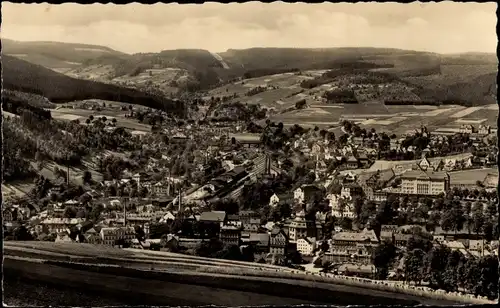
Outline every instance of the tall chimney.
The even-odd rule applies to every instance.
[[[122,200],[124,201],[123,205],[124,221],[124,226],[125,228],[127,223],[126,216],[126,210],[127,200],[126,198]]]
[[[179,206],[179,210],[178,208],[179,213],[182,213],[183,209],[182,208],[182,195],[181,188],[179,188],[178,193],[178,198]]]

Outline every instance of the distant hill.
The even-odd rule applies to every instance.
[[[5,55],[11,55],[30,62],[36,64],[55,70],[66,70],[80,66],[85,62],[91,59],[105,55],[110,56],[119,56],[125,54],[104,46],[55,42],[23,42],[7,39],[2,39],[2,53]]]
[[[396,49],[376,48],[336,48],[314,49],[288,48],[250,48],[252,49],[237,50],[231,49],[225,52],[219,54],[230,67],[239,67],[247,69],[278,68],[292,67],[302,69],[324,69],[333,68],[337,62],[354,61],[362,61],[379,62],[383,61],[387,64],[392,64],[402,56],[411,56],[414,58],[407,60],[414,61],[420,57],[429,58],[437,58],[437,55],[425,52],[408,51]]]
[[[321,49],[277,48],[253,48],[240,50],[232,49],[216,54],[204,50],[190,49],[168,50],[157,53],[124,54],[106,47],[78,44],[35,42],[16,42],[8,40],[5,48],[8,55],[15,54],[18,58],[53,69],[64,61],[73,62],[74,66],[65,72],[68,76],[114,84],[122,87],[133,88],[148,92],[173,94],[179,91],[195,92],[208,90],[243,79],[308,70],[341,70],[347,74],[352,70],[357,72],[364,71],[382,72],[417,87],[417,94],[424,99],[431,98],[441,100],[451,97],[465,101],[470,105],[479,104],[484,100],[490,101],[491,93],[496,92],[496,82],[491,74],[496,73],[498,60],[495,54],[481,53],[443,54],[387,48],[325,48]],[[58,62],[49,64],[48,58]],[[22,57],[22,51],[28,55]],[[477,96],[479,92],[485,95]],[[482,90],[475,90],[479,86]],[[462,89],[469,89],[468,93]]]
[[[3,55],[2,59],[3,77],[3,86],[5,89],[37,94],[45,97],[54,103],[63,103],[76,100],[93,99],[101,99],[135,104],[166,111],[179,116],[183,116],[185,111],[182,102],[169,99],[157,95],[146,93],[136,90],[98,82],[78,79],[69,77],[38,65],[27,62],[11,56]]]

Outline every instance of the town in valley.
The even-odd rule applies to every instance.
[[[177,268],[198,259],[210,264],[198,270],[231,275],[231,260],[250,271],[285,273],[321,279],[355,279],[368,284],[384,283],[391,286],[493,301],[498,298],[498,158],[496,85],[497,55],[464,53],[459,56],[386,48],[338,48],[324,49],[250,48],[219,53],[188,49],[126,54],[107,47],[70,43],[17,41],[2,38],[4,81],[2,93],[3,160],[2,207],[4,251],[27,257],[32,249],[45,249],[56,255],[69,253],[66,247],[76,247],[75,254],[90,249],[105,257],[108,251],[127,251],[175,260],[148,264],[146,270],[159,271],[170,262]]]

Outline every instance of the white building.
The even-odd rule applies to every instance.
[[[301,238],[297,240],[297,251],[299,251],[302,255],[307,256],[313,255],[312,254],[316,247],[316,238],[312,237],[304,237],[306,238]]]
[[[304,201],[305,195],[303,189],[299,187],[294,192],[294,197],[295,201],[299,204],[302,204]]]
[[[270,199],[269,204],[269,206],[273,208],[277,206],[278,205],[280,200],[278,196],[275,194],[273,194]]]
[[[117,240],[124,239],[122,240],[127,241],[129,242],[133,239],[135,238],[135,229],[132,227],[121,227],[123,228],[115,227],[110,227],[106,228],[102,228],[100,234],[101,240],[104,245],[114,246]]]
[[[402,182],[401,186],[402,188],[401,193],[411,195],[438,195],[441,193],[446,193],[450,188],[450,177],[448,173],[444,172],[425,172],[421,170],[414,170],[404,173],[401,177]]]

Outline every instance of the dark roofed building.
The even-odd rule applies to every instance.
[[[346,165],[348,169],[357,169],[359,166],[359,161],[352,155],[348,157],[346,161]]]

